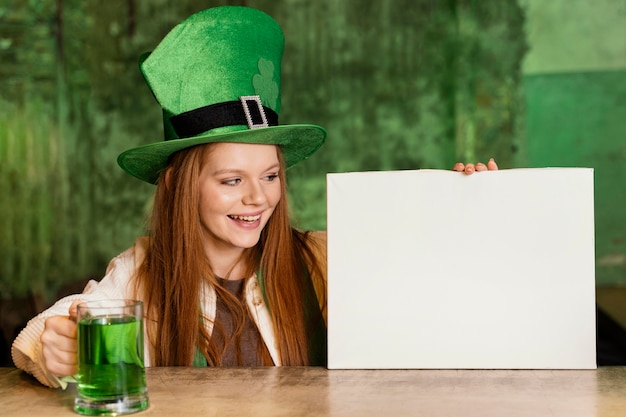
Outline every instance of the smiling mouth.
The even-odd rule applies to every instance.
[[[249,216],[228,215],[228,217],[234,220],[239,221],[252,223],[260,219],[261,215]]]

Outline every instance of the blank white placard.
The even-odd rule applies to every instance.
[[[596,369],[596,357],[593,168],[543,168],[504,170],[478,173],[468,176],[452,171],[432,170],[339,173],[327,175],[328,285],[328,368],[333,369]]]

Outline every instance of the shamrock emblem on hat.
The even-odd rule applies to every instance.
[[[262,98],[266,105],[274,109],[277,109],[277,102],[279,94],[279,89],[278,84],[274,79],[274,65],[272,61],[260,57],[258,61],[259,74],[255,74],[252,81],[255,92]]]

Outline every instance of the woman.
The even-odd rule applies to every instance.
[[[284,170],[312,155],[325,141],[326,130],[316,125],[277,125],[280,108],[280,68],[284,39],[279,25],[264,13],[250,8],[226,6],[201,11],[175,27],[139,66],[163,111],[165,140],[126,151],[117,159],[121,167],[133,176],[157,185],[149,236],[139,238],[133,247],[112,260],[102,281],[89,283],[82,294],[66,297],[32,320],[14,342],[12,351],[15,364],[49,386],[63,385],[62,377],[76,373],[76,324],[73,319],[77,302],[105,298],[138,298],[146,305],[146,366],[207,366],[324,365],[326,361],[326,237],[324,232],[302,232],[290,226]],[[454,169],[468,173],[497,168],[492,160],[488,165],[457,165]]]

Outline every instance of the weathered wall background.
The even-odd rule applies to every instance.
[[[141,233],[152,187],[128,176],[117,167],[115,158],[123,149],[161,139],[161,113],[137,70],[137,56],[154,47],[173,25],[195,11],[221,4],[246,4],[267,11],[283,25],[287,41],[283,69],[283,123],[312,122],[328,128],[328,144],[314,157],[290,171],[290,192],[295,216],[302,227],[325,228],[325,172],[451,167],[456,160],[475,161],[494,156],[503,169],[521,166],[591,166],[596,169],[597,281],[599,285],[626,284],[626,218],[620,208],[626,203],[624,163],[626,159],[626,7],[623,0],[603,0],[590,3],[579,0],[444,0],[351,0],[165,1],[115,0],[89,3],[80,0],[0,1],[0,250],[0,335],[9,343],[26,319],[67,291],[78,290],[87,277],[100,278],[109,259],[133,243],[134,237]]]
[[[525,0],[522,5],[526,11],[526,34],[530,47],[523,63],[523,88],[525,99],[525,149],[521,164],[532,167],[553,166],[578,166],[593,167],[595,171],[596,263],[596,281],[598,285],[626,284],[626,212],[623,208],[626,203],[626,87],[626,3],[622,0],[605,0],[591,4],[582,0],[558,1]]]

